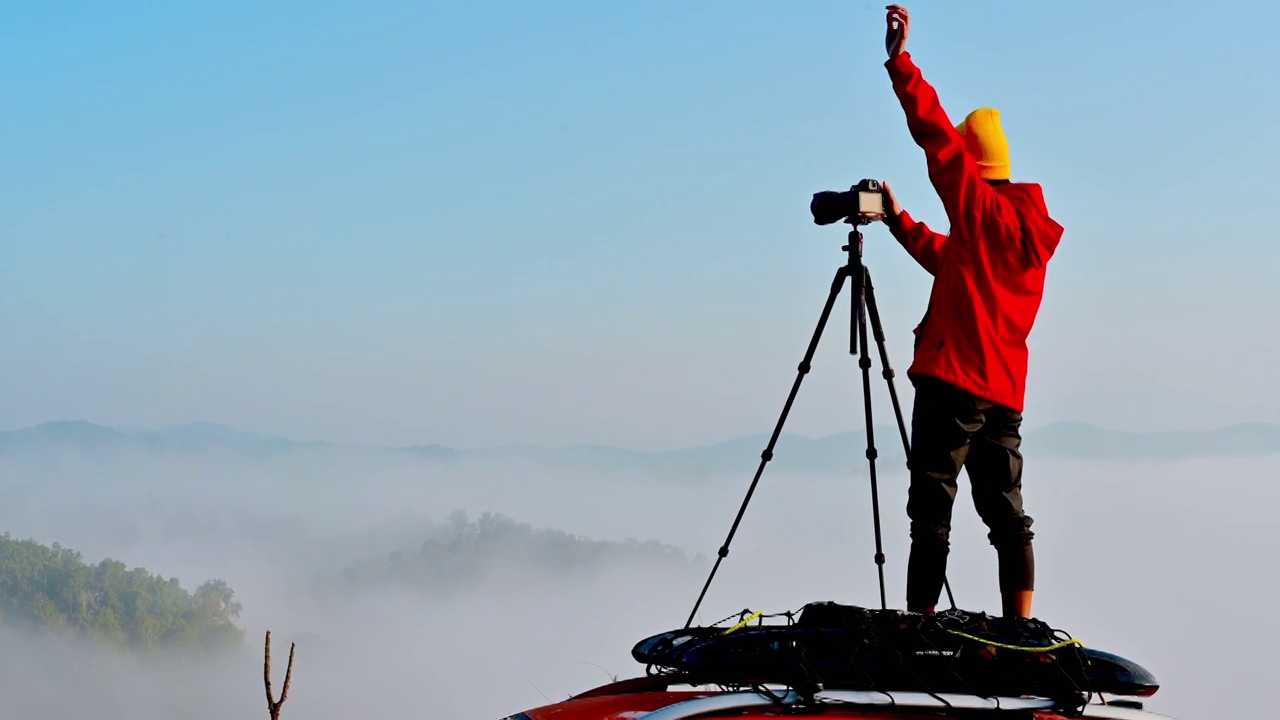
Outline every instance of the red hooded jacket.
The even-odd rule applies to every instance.
[[[976,161],[964,152],[964,141],[941,105],[935,90],[924,79],[908,53],[902,52],[885,63],[894,89],[905,112],[910,135],[926,154],[929,177],[941,200],[950,223],[949,235],[939,234],[904,212],[885,221],[893,235],[934,279],[928,307],[916,331],[915,356],[907,374],[927,375],[956,386],[982,398],[1019,412],[1023,410],[1028,360],[1027,340],[1040,306],[1047,265],[1063,235],[1063,227],[1049,216],[1040,184],[1011,182],[992,185],[980,178]]]

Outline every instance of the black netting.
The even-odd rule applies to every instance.
[[[739,687],[779,684],[803,690],[816,688],[970,694],[1012,697],[1031,695],[1055,699],[1064,707],[1079,707],[1095,692],[1129,694],[1120,682],[1155,685],[1142,669],[1116,656],[1088,652],[1068,636],[1039,620],[995,617],[983,613],[952,610],[927,615],[826,603],[806,604],[796,619],[788,612],[786,624],[762,624],[761,619],[729,632],[729,626],[697,627],[662,633],[641,641],[633,649],[633,657],[657,673],[681,673],[700,683]]]

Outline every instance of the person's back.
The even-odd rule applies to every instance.
[[[954,222],[938,262],[928,308],[917,333],[915,360],[908,372],[927,375],[964,388],[985,399],[1021,412],[1023,408],[1028,361],[1027,341],[1040,307],[1048,262],[1062,231],[1048,215],[1039,184],[1006,182],[993,184],[992,189],[1012,206],[1012,217],[979,216],[978,223]],[[1031,230],[1027,239],[1011,237],[1010,226],[1025,234],[1031,225],[1048,223],[1052,228]]]
[[[951,222],[948,235],[938,234],[902,210],[885,182],[890,211],[886,223],[897,239],[934,279],[929,305],[916,332],[915,357],[907,372],[916,389],[913,413],[908,510],[912,542],[907,581],[908,610],[931,612],[941,592],[949,549],[950,519],[961,468],[968,470],[975,505],[998,552],[1004,614],[1029,616],[1034,582],[1031,519],[1022,508],[1021,423],[1028,363],[1027,341],[1040,307],[1046,266],[1063,234],[1063,227],[1050,217],[1039,184],[1011,182],[1007,145],[997,109],[980,107],[953,128],[935,93],[904,50],[908,26],[906,10],[890,5],[887,17],[887,68],[914,140],[925,151],[929,175]]]

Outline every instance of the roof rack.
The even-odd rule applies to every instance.
[[[1058,705],[1052,699],[1033,697],[988,697],[964,694],[933,694],[921,692],[863,691],[830,690],[816,692],[813,697],[815,704],[828,705],[884,706],[912,708],[949,708],[969,710],[1016,711],[1040,710],[1053,711]],[[732,692],[694,698],[667,706],[639,716],[637,720],[680,720],[722,711],[795,704],[802,698],[795,690],[787,690],[775,695],[764,692]],[[1077,717],[1105,720],[1159,720],[1164,716],[1127,705],[1111,705],[1090,703],[1079,713],[1072,713]]]

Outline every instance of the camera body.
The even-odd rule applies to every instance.
[[[848,219],[849,224],[865,224],[884,219],[886,215],[883,189],[880,183],[873,179],[863,179],[846,191],[823,191],[813,194],[810,207],[816,225],[826,225]]]

